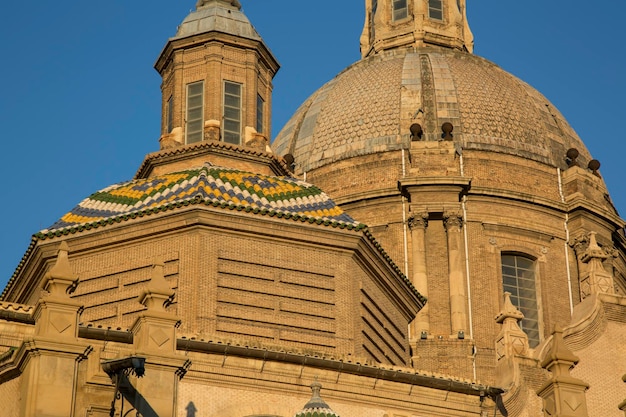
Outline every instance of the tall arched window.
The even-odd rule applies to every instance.
[[[407,0],[392,0],[393,4],[393,20],[395,21],[403,19],[407,17],[408,17],[408,9]]]
[[[536,262],[532,259],[521,255],[513,254],[503,254],[501,258],[502,268],[503,290],[511,293],[511,302],[523,313],[525,318],[521,321],[520,326],[528,336],[530,348],[538,345],[540,341],[539,322],[539,312],[537,299],[536,282]]]
[[[204,81],[199,81],[187,85],[187,109],[186,132],[186,143],[193,143],[202,141],[203,136],[204,98]]]
[[[429,18],[439,20],[443,20],[443,4],[442,0],[429,0]]]

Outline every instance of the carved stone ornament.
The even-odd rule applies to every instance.
[[[588,235],[584,234],[570,240],[570,245],[574,250],[578,258],[579,256],[579,259],[586,250],[589,244],[589,239]]]
[[[412,216],[408,219],[408,225],[410,229],[419,228],[424,229],[428,227],[428,224],[429,214],[425,212],[421,213],[418,213]]]
[[[587,265],[587,271],[580,278],[580,286],[581,296],[583,299],[593,294],[605,293],[608,294],[614,294],[614,280],[613,275],[604,269],[603,261],[610,257],[603,248],[598,245],[595,232],[589,233],[589,244],[587,249],[580,257],[581,261]]]
[[[446,230],[455,229],[461,229],[464,223],[462,214],[458,212],[445,212],[444,215],[444,223]]]
[[[497,342],[496,348],[498,351],[498,358],[520,356],[528,355],[529,347],[528,338],[524,331],[519,327],[519,323],[524,317],[523,313],[516,308],[512,303],[510,298],[511,293],[505,291],[503,306],[501,310],[495,319],[497,323],[502,324],[502,328],[496,340],[501,343],[499,347]]]

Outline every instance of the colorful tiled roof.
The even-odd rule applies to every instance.
[[[116,184],[94,193],[48,228],[40,232],[40,236],[55,234],[61,231],[94,224],[103,225],[121,217],[140,215],[192,203],[203,203],[217,207],[243,210],[257,214],[267,214],[299,220],[308,220],[313,223],[360,229],[366,227],[350,217],[317,187],[294,178],[286,177],[275,177],[249,173],[205,164],[199,168]]]

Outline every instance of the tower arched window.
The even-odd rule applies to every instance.
[[[408,9],[407,0],[392,0],[393,8],[393,20],[395,21],[403,19],[407,17],[408,17]]]
[[[441,0],[429,0],[429,18],[437,20],[443,20],[443,1]]]
[[[204,117],[204,81],[199,81],[187,85],[187,109],[186,132],[186,143],[202,142],[203,133]]]
[[[511,292],[511,302],[524,314],[524,318],[519,325],[528,336],[530,346],[534,347],[538,345],[540,341],[539,322],[539,310],[537,298],[536,281],[536,261],[526,256],[515,254],[502,254],[501,258],[503,287],[504,292]]]
[[[242,85],[238,83],[228,81],[224,81],[224,121],[223,138],[224,142],[235,144],[241,144],[242,100]]]
[[[373,44],[375,40],[375,18],[378,6],[378,0],[372,0],[372,6],[370,18],[370,44]]]

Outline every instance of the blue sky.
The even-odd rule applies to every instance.
[[[55,222],[86,196],[110,184],[132,178],[146,153],[158,150],[160,118],[160,78],[152,67],[167,39],[174,34],[179,23],[195,5],[195,0],[123,0],[89,1],[68,0],[37,2],[4,1],[0,4],[2,51],[0,78],[4,83],[0,100],[0,135],[3,147],[0,157],[3,199],[0,208],[0,287],[4,287],[28,246],[31,235]],[[537,88],[556,105],[585,142],[594,157],[602,163],[601,170],[616,205],[622,214],[626,214],[626,197],[622,183],[622,156],[626,154],[626,140],[622,123],[626,121],[626,108],[621,102],[626,96],[626,60],[624,54],[626,2],[611,2],[611,7],[596,7],[587,1],[529,1],[468,0],[469,20],[476,39],[475,53],[491,60]],[[359,38],[364,18],[363,0],[242,0],[245,12],[283,66],[275,79],[273,121],[273,136],[296,109],[316,89],[359,58]]]

